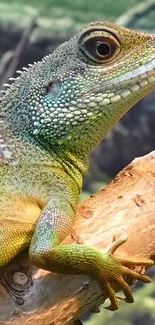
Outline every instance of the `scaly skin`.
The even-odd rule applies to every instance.
[[[103,253],[91,247],[84,245],[59,245],[71,230],[82,185],[83,174],[88,168],[88,155],[101,140],[109,129],[136,103],[143,97],[155,89],[155,37],[150,35],[131,31],[111,23],[96,22],[89,25],[80,33],[67,42],[58,47],[53,53],[24,71],[9,87],[1,100],[0,113],[0,143],[1,147],[0,158],[0,223],[1,227],[0,246],[0,267],[4,265],[25,248],[29,247],[29,255],[32,263],[44,269],[61,273],[87,274],[99,281],[100,285],[106,292],[111,301],[110,309],[114,310],[118,308],[118,302],[113,288],[112,283],[117,282],[124,292],[127,302],[133,302],[133,296],[130,288],[124,279],[124,275],[129,275],[134,278],[149,282],[150,278],[135,272],[129,268],[138,265],[151,266],[153,261],[147,260],[124,259],[120,260],[113,256],[113,252],[123,242],[118,240],[110,251]]]

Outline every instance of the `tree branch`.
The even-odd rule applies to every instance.
[[[25,29],[18,43],[14,52],[10,51],[4,54],[4,59],[2,57],[2,60],[0,62],[1,67],[2,65],[3,71],[3,75],[1,71],[1,73],[2,77],[0,83],[0,89],[3,88],[3,84],[11,77],[12,77],[16,70],[19,63],[20,58],[23,52],[29,38],[36,24],[35,19],[35,17],[29,24],[27,28],[28,29]],[[5,68],[10,60],[12,60],[11,61],[4,75],[4,72]],[[7,62],[5,62],[6,60],[5,58],[8,58]]]
[[[116,252],[116,256],[135,256],[155,259],[155,162],[155,151],[148,155],[135,160],[121,172],[118,175],[107,188],[79,205],[72,236],[67,237],[64,243],[83,242],[102,250],[116,238],[122,234],[127,233],[129,237],[128,241],[120,248]],[[30,265],[27,256],[24,254],[19,256],[7,266],[1,270],[0,301],[0,324],[9,322],[13,325],[20,325],[22,316],[22,324],[40,325],[44,324],[57,325],[68,324],[96,306],[104,302],[106,296],[102,294],[100,289],[96,281],[92,281],[88,286],[86,283],[82,291],[83,283],[89,280],[87,276],[68,275],[52,274],[43,270],[38,270]]]

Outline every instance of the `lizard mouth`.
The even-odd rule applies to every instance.
[[[83,94],[83,99],[88,98],[93,101],[94,109],[97,107],[101,107],[116,103],[119,101],[124,100],[135,93],[136,98],[140,97],[136,102],[154,90],[155,90],[155,59],[146,64],[124,74],[113,79],[104,81],[100,83],[95,84],[95,86],[91,90],[92,96],[89,95],[89,90]],[[136,95],[139,94],[139,96]]]
[[[141,90],[147,89],[151,91],[148,92],[151,92],[155,87],[155,66],[153,69],[145,72],[141,74],[135,76],[131,75],[133,76],[124,80],[124,84],[122,81],[121,87],[116,87],[115,96],[115,101],[113,97],[113,102],[118,100],[122,98],[126,98],[127,97],[133,93],[135,93]],[[118,83],[118,86],[119,86],[120,83]],[[117,95],[117,99],[116,97]]]
[[[94,96],[94,101],[97,101],[99,106],[102,105],[102,106],[111,104],[116,102],[122,99],[124,99],[131,95],[131,94],[140,92],[144,92],[144,95],[140,96],[141,98],[148,94],[155,89],[155,58],[153,60],[145,64],[126,73],[112,79],[96,83],[91,91]],[[87,97],[89,93],[89,89],[87,94],[86,91],[83,97]]]

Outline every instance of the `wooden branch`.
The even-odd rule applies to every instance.
[[[116,255],[124,256],[151,257],[155,259],[155,151],[148,155],[135,160],[116,177],[114,181],[103,191],[82,203],[78,206],[77,216],[72,235],[67,237],[64,243],[73,243],[78,239],[79,245],[83,240],[86,244],[94,246],[102,250],[113,241],[113,238],[125,233],[127,233],[129,237],[128,241],[116,252]],[[84,282],[89,280],[87,276],[68,275],[52,274],[43,270],[38,270],[30,265],[28,259],[25,255],[21,255],[1,271],[0,300],[0,324],[8,322],[14,325],[24,325],[28,324],[35,325],[40,325],[44,324],[57,325],[68,324],[104,301],[104,297],[97,283],[93,281],[82,290],[80,290]]]

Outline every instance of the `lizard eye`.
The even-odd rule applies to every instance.
[[[104,58],[110,55],[111,54],[112,48],[108,42],[101,41],[97,41],[96,44],[96,54],[99,58],[100,57]]]
[[[119,45],[118,41],[113,37],[115,36],[110,37],[106,36],[95,36],[94,33],[92,38],[91,35],[87,35],[87,37],[83,38],[79,41],[79,45],[80,49],[82,52],[84,54],[90,59],[95,62],[100,63],[102,63],[110,61],[119,51]]]

